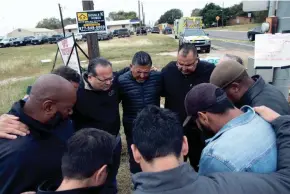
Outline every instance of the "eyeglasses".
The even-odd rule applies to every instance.
[[[96,76],[95,76],[99,81],[104,83],[109,81],[111,82],[116,78],[114,76],[110,78],[105,79],[101,79]]]
[[[198,57],[192,64],[188,65],[182,65],[177,62],[176,65],[179,69],[191,69],[195,66],[198,61]]]

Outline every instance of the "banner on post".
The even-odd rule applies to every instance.
[[[75,44],[75,41],[73,36],[72,36],[64,39],[63,39],[57,43],[64,65],[66,66],[66,65],[75,70],[80,74],[81,74],[80,63],[79,65],[79,60]]]

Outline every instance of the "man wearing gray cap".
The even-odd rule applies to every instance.
[[[263,105],[268,107],[272,109],[282,115],[286,115],[290,114],[290,108],[287,101],[282,93],[274,86],[265,82],[261,76],[257,75],[251,77],[246,73],[246,68],[237,62],[232,60],[224,60],[219,63],[214,70],[211,75],[209,82],[225,90],[229,98],[236,106],[240,108],[244,105],[248,105],[253,107]]]
[[[199,165],[199,174],[208,174],[216,172],[246,172],[267,173],[276,171],[277,165],[277,151],[275,134],[270,124],[256,114],[252,107],[245,106],[240,109],[236,108],[227,97],[225,92],[220,88],[212,84],[207,83],[203,83],[192,88],[185,98],[185,105],[188,116],[184,123],[185,126],[191,119],[196,122],[200,130],[209,131],[216,135],[207,140],[207,144],[203,151]]]

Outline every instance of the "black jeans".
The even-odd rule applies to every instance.
[[[127,146],[129,157],[130,172],[133,174],[140,172],[142,172],[142,170],[139,164],[135,162],[131,148],[132,143],[133,145],[132,132],[132,124],[128,123],[124,123],[123,126],[124,124],[124,129],[126,136]]]
[[[195,128],[188,128],[186,129],[185,130],[185,136],[187,137],[188,141],[189,150],[188,154],[185,158],[185,161],[189,158],[191,166],[195,169],[196,172],[198,172],[198,167],[202,151],[205,146],[205,143],[203,135],[199,129]]]

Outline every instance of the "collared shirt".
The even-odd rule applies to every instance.
[[[245,113],[228,122],[213,138],[207,140],[207,145],[203,150],[199,166],[199,174],[207,174],[217,172],[227,172],[231,171],[238,172],[246,172],[267,173],[276,171],[277,165],[277,156],[276,139],[274,131],[269,123],[268,123],[255,113],[255,112],[250,106],[245,106],[240,109]]]

